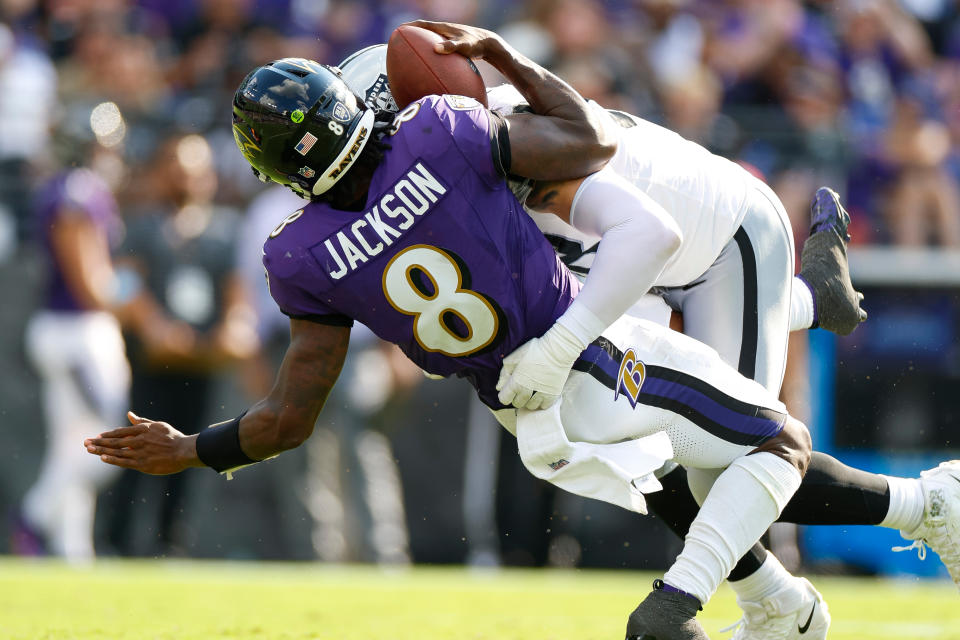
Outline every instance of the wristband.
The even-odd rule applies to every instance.
[[[209,427],[199,433],[196,442],[197,457],[206,465],[221,473],[259,462],[246,455],[241,448],[239,438],[239,423],[247,412],[245,411],[230,421]]]

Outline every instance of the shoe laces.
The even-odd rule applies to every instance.
[[[729,640],[748,640],[752,638],[764,638],[764,640],[774,640],[787,637],[785,629],[776,628],[776,622],[783,618],[768,604],[748,602],[738,602],[745,612],[739,620],[724,628],[720,629],[721,634],[735,629],[734,635]]]
[[[720,629],[720,633],[725,633],[733,630],[737,630],[737,632],[732,636],[731,640],[736,640],[740,634],[739,633],[739,629],[746,627],[746,621],[745,617],[741,617],[741,618],[732,624]]]
[[[957,531],[952,531],[951,527],[957,528],[956,524],[951,524],[952,519],[957,518],[960,514],[951,513],[945,505],[945,500],[941,490],[937,489],[930,492],[934,499],[931,507],[936,509],[936,515],[927,518],[925,523],[911,537],[915,538],[911,545],[891,548],[896,552],[916,549],[920,560],[924,560],[926,556],[926,547],[928,546],[939,555],[941,561],[946,567],[955,584],[960,585],[960,536]]]
[[[894,552],[898,552],[909,551],[917,548],[917,553],[918,557],[921,561],[925,560],[926,554],[926,546],[923,540],[917,538],[911,545],[905,546],[895,546],[890,549]]]

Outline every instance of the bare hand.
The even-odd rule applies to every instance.
[[[83,442],[89,453],[99,456],[102,461],[117,466],[134,469],[148,474],[161,475],[176,473],[192,466],[202,466],[196,455],[195,436],[186,436],[167,423],[154,421],[137,416],[132,412],[128,412],[128,418],[133,426],[118,428],[102,433],[98,437],[88,438]]]
[[[471,26],[451,23],[416,20],[407,24],[432,31],[447,39],[435,45],[435,51],[442,54],[459,53],[469,58],[486,58],[504,51],[505,44],[497,34],[487,30]]]

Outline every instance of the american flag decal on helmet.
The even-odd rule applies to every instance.
[[[301,155],[307,155],[317,141],[316,137],[308,132],[304,134],[300,141],[295,146],[295,150]]]

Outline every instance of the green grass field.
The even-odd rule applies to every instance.
[[[635,572],[516,570],[476,572],[460,568],[420,568],[383,571],[372,567],[333,567],[324,565],[199,562],[102,562],[91,568],[73,569],[57,563],[0,559],[0,636],[3,640],[104,639],[159,640],[238,639],[430,640],[444,638],[471,640],[621,640],[627,614],[647,592],[653,575]],[[960,639],[960,594],[947,582],[881,581],[862,579],[815,578],[815,582],[828,600],[834,620],[830,638],[837,640],[900,638],[932,640]],[[718,630],[738,618],[732,593],[725,585],[700,616],[711,637],[727,637]]]

